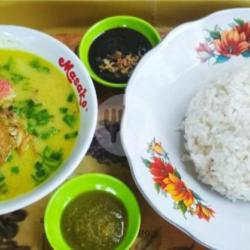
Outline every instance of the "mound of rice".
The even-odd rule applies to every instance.
[[[184,123],[184,127],[186,143],[186,147],[194,164],[199,180],[209,185],[215,190],[233,200],[240,199],[250,201],[250,74],[246,71],[242,71],[236,74],[224,76],[223,78],[219,79],[212,84],[198,92],[192,100],[189,106]]]

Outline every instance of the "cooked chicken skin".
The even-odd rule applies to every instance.
[[[21,153],[27,149],[31,138],[31,136],[24,130],[20,120],[12,109],[11,101],[14,96],[12,89],[9,82],[5,80],[0,80],[0,165],[4,163],[13,150],[16,149],[18,153]]]

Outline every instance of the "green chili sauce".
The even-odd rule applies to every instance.
[[[65,240],[73,250],[113,250],[122,240],[126,231],[127,223],[127,214],[124,206],[119,199],[118,199],[113,195],[104,191],[90,191],[92,192],[87,192],[77,197],[67,205],[62,216],[61,223],[61,229]]]

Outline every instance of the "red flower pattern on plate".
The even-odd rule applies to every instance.
[[[185,184],[176,168],[171,163],[167,153],[160,142],[156,142],[154,138],[149,145],[148,152],[150,155],[150,159],[142,158],[143,162],[148,168],[152,176],[155,186],[156,190],[159,192],[164,192],[165,194],[169,194],[174,202],[174,207],[182,212],[185,218],[186,212],[192,215],[196,215],[199,219],[203,219],[209,221],[211,217],[214,217],[215,213],[213,209],[209,208],[197,193],[192,190]]]
[[[201,62],[207,62],[211,61],[214,63],[223,63],[229,60],[231,57],[236,56],[250,57],[250,22],[239,19],[236,18],[230,26],[230,28],[226,30],[222,30],[217,24],[213,30],[207,30],[208,34],[209,35],[205,38],[205,42],[200,42],[198,46],[196,47],[196,51]]]

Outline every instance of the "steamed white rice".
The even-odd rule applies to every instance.
[[[197,93],[190,103],[184,123],[186,147],[194,164],[199,179],[203,182],[210,185],[215,190],[233,200],[238,199],[246,200],[250,201],[250,74],[246,71],[242,71],[236,74],[224,76]]]

